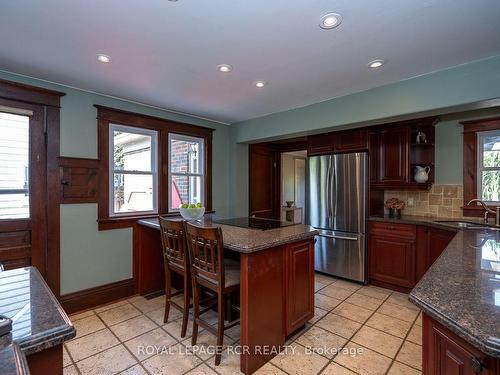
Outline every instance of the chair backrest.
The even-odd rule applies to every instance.
[[[223,240],[222,232],[220,227],[201,227],[185,222],[186,234],[193,278],[206,280],[221,287],[224,287],[224,263]]]
[[[161,236],[165,266],[166,267],[176,268],[180,270],[188,270],[188,255],[184,223],[180,220],[169,220],[165,218],[159,217]]]

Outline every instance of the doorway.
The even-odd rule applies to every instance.
[[[300,151],[285,152],[281,153],[281,177],[280,186],[281,206],[280,219],[283,221],[292,222],[296,224],[300,223],[304,223],[305,214],[304,210],[305,200],[305,174],[307,151],[302,150]]]

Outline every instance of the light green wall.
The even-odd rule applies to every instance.
[[[151,115],[173,120],[214,128],[213,139],[213,205],[218,214],[227,217],[229,204],[229,163],[228,154],[229,126],[192,117],[168,112],[133,103],[20,76],[0,72],[0,78],[55,90],[67,93],[61,100],[60,152],[62,156],[93,158],[97,158],[97,125],[95,104]],[[97,209],[95,204],[61,205],[61,294],[64,294],[132,277],[132,229],[111,230],[98,232],[97,227]]]

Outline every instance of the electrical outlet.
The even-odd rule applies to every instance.
[[[407,206],[409,207],[413,207],[414,205],[414,199],[413,197],[409,197],[407,200]]]

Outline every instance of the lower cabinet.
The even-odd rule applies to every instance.
[[[287,245],[286,250],[286,276],[287,280],[286,284],[286,335],[289,335],[302,326],[310,319],[314,316],[314,243],[312,239],[307,241],[298,242]]]
[[[490,375],[499,374],[498,361],[490,357],[476,349],[449,330],[425,314],[423,316],[423,375],[471,375],[475,374]]]

